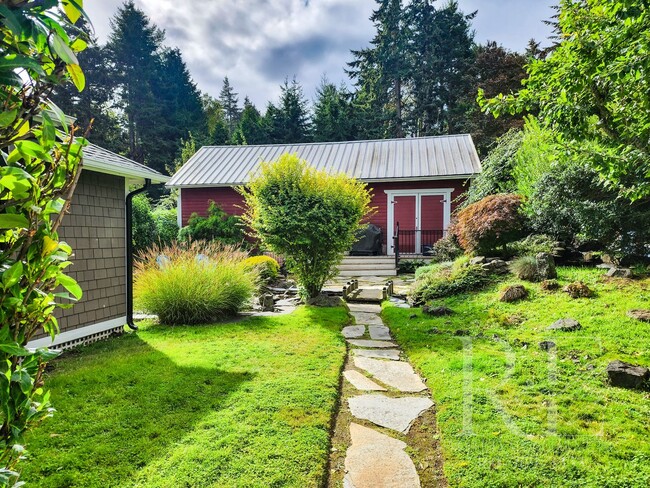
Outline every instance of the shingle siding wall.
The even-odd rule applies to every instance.
[[[78,281],[83,290],[83,298],[70,309],[57,310],[56,314],[62,332],[126,316],[126,258],[125,235],[125,179],[121,177],[84,170],[74,195],[69,214],[65,217],[59,232],[60,239],[71,245],[74,255],[72,259],[73,265],[67,268],[67,273]]]

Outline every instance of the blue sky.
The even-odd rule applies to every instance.
[[[377,4],[372,0],[194,0],[188,3],[171,0],[136,0],[136,4],[161,28],[166,31],[166,44],[180,48],[192,74],[200,89],[214,96],[218,95],[224,75],[228,77],[242,99],[246,94],[259,106],[277,98],[280,85],[286,77],[296,77],[303,86],[307,97],[311,99],[320,80],[324,75],[333,82],[347,81],[342,67],[351,59],[350,50],[365,47],[375,33],[368,17]],[[531,37],[543,42],[549,36],[549,28],[541,22],[553,14],[551,6],[557,2],[549,0],[459,0],[460,8],[467,13],[479,10],[473,23],[478,41],[494,40],[508,48],[522,51]],[[87,0],[84,5],[100,38],[104,42],[110,29],[110,20],[122,0]],[[438,0],[441,6],[445,0]]]

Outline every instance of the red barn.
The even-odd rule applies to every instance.
[[[382,230],[382,253],[390,255],[394,254],[393,238],[399,222],[400,254],[421,254],[446,232],[453,211],[471,178],[480,172],[480,162],[471,135],[460,135],[384,140],[249,146],[207,146],[200,149],[169,181],[168,186],[180,189],[179,204],[179,225],[185,225],[192,214],[205,215],[210,201],[214,201],[230,214],[242,214],[243,198],[235,191],[234,186],[244,185],[255,172],[262,161],[272,161],[286,153],[296,154],[316,168],[333,173],[342,172],[368,183],[373,196],[372,205],[378,209],[370,221]]]

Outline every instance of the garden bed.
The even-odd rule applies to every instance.
[[[606,369],[609,362],[617,359],[650,367],[650,324],[627,317],[628,310],[650,308],[650,279],[631,280],[606,278],[603,270],[560,267],[558,271],[560,286],[580,279],[596,292],[593,298],[572,299],[561,290],[543,291],[539,284],[525,283],[530,298],[514,303],[499,302],[498,295],[504,284],[493,285],[481,292],[457,295],[437,302],[454,310],[453,315],[434,318],[423,315],[419,309],[408,310],[387,305],[382,313],[412,363],[427,377],[436,405],[446,473],[450,486],[467,487],[505,486],[559,486],[640,487],[650,486],[650,395],[649,391],[615,388],[608,383]],[[581,322],[582,330],[571,332],[545,330],[556,320],[569,317]],[[557,346],[549,351],[539,347],[541,341],[553,341]],[[512,278],[506,284],[522,283]]]
[[[55,361],[46,381],[57,409],[54,419],[47,421],[27,439],[31,458],[22,465],[22,480],[39,487],[92,487],[121,486],[318,487],[324,478],[329,448],[329,432],[338,394],[339,375],[345,356],[345,346],[339,330],[349,320],[344,308],[319,309],[303,306],[289,316],[247,318],[235,323],[206,326],[174,327],[144,324],[139,332],[67,353],[62,359]]]

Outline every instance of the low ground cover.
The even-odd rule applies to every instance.
[[[650,367],[650,324],[626,317],[626,311],[650,307],[650,279],[626,280],[605,278],[601,269],[558,268],[560,286],[580,279],[596,292],[594,297],[573,299],[561,290],[543,291],[541,284],[525,283],[530,298],[514,303],[498,302],[499,290],[506,284],[522,283],[514,278],[490,286],[483,291],[457,295],[436,302],[454,309],[454,315],[434,318],[423,315],[420,310],[385,306],[383,314],[400,344],[416,367],[426,376],[436,402],[446,473],[450,486],[469,487],[508,486],[562,486],[645,487],[650,485],[650,392],[615,388],[608,384],[605,369],[609,362],[616,359]],[[546,331],[555,320],[571,317],[579,321],[584,328],[575,332]],[[538,346],[541,341],[553,341],[557,346],[546,352]]]
[[[340,372],[345,356],[345,346],[339,331],[349,318],[343,308],[322,309],[302,307],[289,316],[250,318],[234,323],[207,326],[173,327],[145,324],[139,332],[71,352],[53,363],[47,379],[58,414],[29,437],[30,460],[25,461],[22,480],[39,487],[98,487],[117,486],[168,487],[172,486],[231,487],[317,487],[323,480],[328,456],[330,423],[336,403]]]

